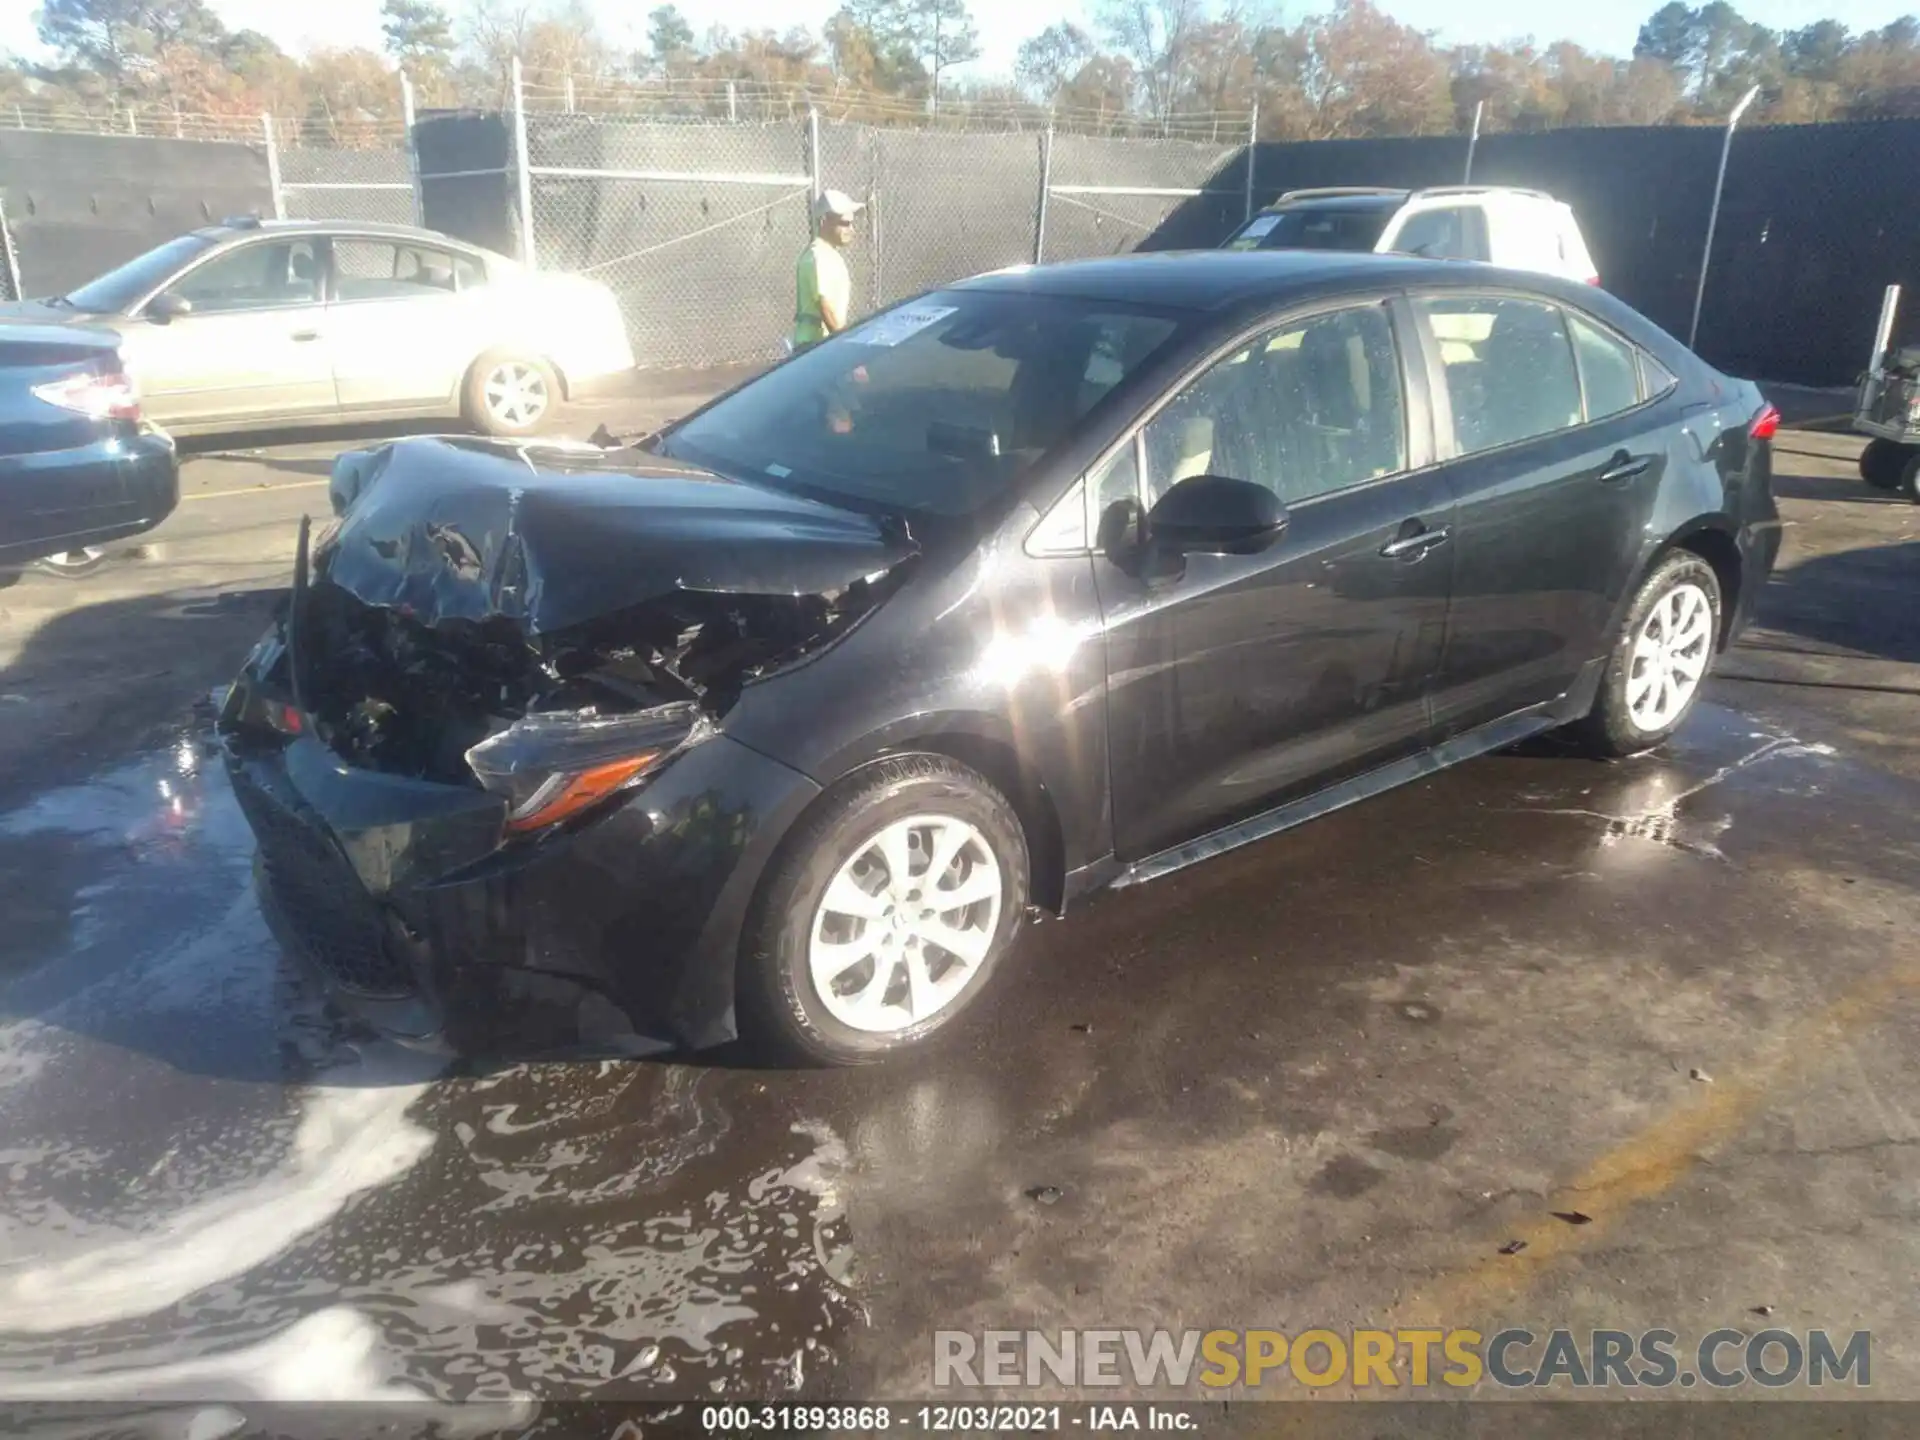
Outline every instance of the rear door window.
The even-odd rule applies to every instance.
[[[1661,363],[1642,352],[1639,358],[1644,394],[1650,399],[1663,395],[1679,384],[1678,378]]]
[[[1481,452],[1579,425],[1584,417],[1580,381],[1562,310],[1544,302],[1507,298],[1444,295],[1419,298],[1415,303],[1439,350],[1445,372],[1457,448],[1462,455]]]
[[[447,251],[415,244],[345,238],[334,241],[335,290],[338,301],[409,298],[454,292],[456,285],[455,258]]]
[[[1567,318],[1573,340],[1585,399],[1587,420],[1594,420],[1633,408],[1641,400],[1635,349],[1578,315],[1569,313]]]

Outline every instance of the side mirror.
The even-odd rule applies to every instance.
[[[191,301],[185,297],[170,291],[164,291],[150,299],[146,307],[146,316],[156,323],[165,324],[178,317],[190,314],[193,308]]]
[[[1190,477],[1173,485],[1146,514],[1146,531],[1153,543],[1164,550],[1180,553],[1253,554],[1268,546],[1288,524],[1285,507],[1273,492],[1262,486],[1231,477],[1210,474]]]

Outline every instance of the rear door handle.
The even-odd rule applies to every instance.
[[[290,338],[296,342],[307,342],[316,340],[320,338],[320,331],[313,329],[294,331]]]
[[[1402,558],[1424,554],[1427,550],[1446,542],[1450,537],[1450,527],[1441,526],[1402,536],[1383,546],[1379,553],[1386,558]]]
[[[1598,477],[1602,483],[1617,483],[1644,473],[1652,463],[1650,456],[1632,457],[1624,451],[1617,453]]]

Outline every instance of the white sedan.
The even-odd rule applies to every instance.
[[[315,422],[459,415],[486,433],[516,437],[535,433],[559,403],[618,388],[635,366],[623,318],[611,290],[582,276],[535,273],[502,256],[424,229],[374,224],[241,219],[172,239],[63,296],[0,306],[0,322],[83,323],[116,331],[148,417],[173,431],[214,431]]]

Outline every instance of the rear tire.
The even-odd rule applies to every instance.
[[[1689,551],[1673,551],[1658,562],[1637,591],[1608,659],[1594,707],[1574,731],[1584,746],[1595,755],[1616,758],[1640,753],[1664,742],[1683,725],[1705,684],[1721,632],[1722,597],[1717,576],[1708,563]]]
[[[1898,477],[1897,490],[1913,503],[1920,504],[1920,448],[1909,447],[1909,453]]]
[[[1903,472],[1912,452],[1911,447],[1883,438],[1875,438],[1868,443],[1859,457],[1859,472],[1864,482],[1872,488],[1892,491],[1898,487]]]
[[[482,355],[472,366],[463,387],[462,412],[468,423],[489,436],[519,438],[537,434],[559,407],[561,391],[556,373],[544,360],[515,352],[497,351]]]
[[[104,549],[89,546],[76,548],[39,558],[33,562],[35,568],[42,573],[69,580],[77,580],[93,574],[105,564],[107,557]]]
[[[829,794],[783,845],[749,917],[740,955],[738,998],[743,1032],[752,1046],[777,1058],[830,1066],[868,1063],[925,1040],[970,1007],[990,982],[1024,918],[1030,866],[1024,833],[1011,805],[983,776],[947,756],[918,754],[890,758],[857,772]]]

